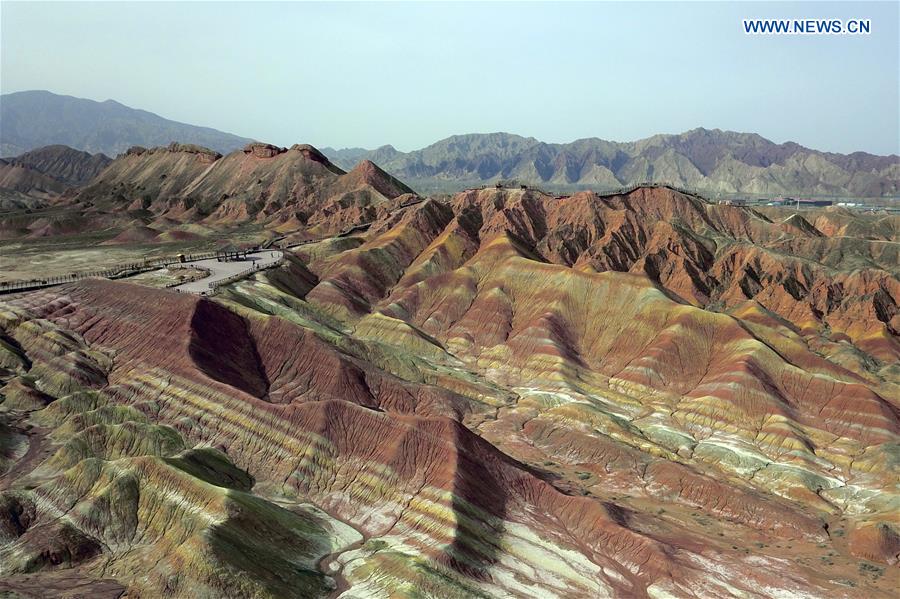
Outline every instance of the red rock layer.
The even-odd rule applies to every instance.
[[[115,160],[106,171],[78,194],[74,201],[78,204],[94,206],[96,210],[108,210],[113,206],[127,206],[133,210],[148,210],[155,218],[166,217],[180,223],[202,221],[207,224],[217,226],[256,221],[270,222],[275,225],[300,227],[307,224],[337,231],[348,224],[348,216],[353,223],[373,220],[378,204],[412,191],[370,162],[364,162],[348,173],[331,164],[317,149],[307,145],[295,145],[288,149],[261,143],[251,143],[241,151],[234,152],[224,157],[197,147],[174,144],[166,148],[146,149],[136,148]]]

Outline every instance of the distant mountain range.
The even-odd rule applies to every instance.
[[[900,156],[879,156],[858,152],[848,155],[815,151],[792,142],[777,144],[755,134],[697,128],[679,135],[658,135],[638,141],[622,143],[590,138],[563,144],[553,144],[506,133],[476,134],[452,136],[420,150],[404,153],[388,145],[371,151],[358,148],[321,150],[343,169],[363,159],[369,159],[421,192],[449,191],[506,180],[558,190],[595,189],[612,189],[641,182],[662,182],[717,194],[775,195],[788,194],[827,196],[878,197],[896,195],[900,190]]]
[[[112,100],[101,102],[56,94],[46,91],[25,91],[0,95],[0,156],[14,156],[33,149],[56,144],[63,144],[79,150],[115,156],[135,145],[152,147],[169,144],[174,141],[200,145],[225,153],[241,148],[252,140],[206,127],[200,127],[169,120],[147,111],[130,108]]]
[[[777,144],[756,134],[698,128],[678,135],[659,135],[633,142],[613,142],[591,137],[564,144],[554,144],[506,133],[455,135],[413,152],[401,152],[389,145],[373,150],[324,148],[322,152],[345,171],[368,159],[421,193],[448,192],[507,180],[555,191],[589,189],[604,191],[643,182],[661,182],[718,195],[735,196],[766,196],[787,195],[853,197],[888,197],[900,194],[900,157],[857,152],[847,155],[816,151],[792,142]],[[0,95],[0,156],[11,156],[52,144],[64,144],[80,150],[114,156],[133,146],[166,146],[172,142],[202,146],[224,154],[243,148],[251,140],[213,129],[174,122],[145,111],[130,108],[111,100],[97,102],[38,90]]]

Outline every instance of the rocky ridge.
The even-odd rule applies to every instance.
[[[339,150],[326,148],[325,153],[339,165],[353,164],[363,159],[370,159],[422,192],[445,192],[508,180],[555,190],[612,190],[646,182],[658,182],[715,194],[732,194],[770,197],[787,194],[851,197],[891,197],[900,193],[900,156],[877,156],[861,152],[845,155],[812,150],[792,142],[777,144],[755,134],[698,128],[678,135],[659,135],[633,142],[613,142],[595,138],[580,139],[567,144],[554,144],[506,133],[455,135],[413,152],[401,152],[388,145],[371,151],[358,148]]]

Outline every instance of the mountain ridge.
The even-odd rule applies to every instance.
[[[31,169],[71,186],[80,186],[86,184],[110,164],[114,160],[103,153],[92,154],[60,144],[56,144],[28,151],[18,156],[4,159],[9,163]]]
[[[113,161],[106,169],[70,198],[59,199],[61,203],[72,201],[83,206],[86,213],[97,209],[119,213],[123,209],[151,215],[164,224],[170,221],[199,222],[215,227],[251,222],[265,223],[275,229],[293,230],[303,227],[331,230],[374,219],[378,212],[404,200],[400,196],[410,196],[414,191],[370,161],[362,161],[347,172],[336,166],[314,147],[307,144],[294,144],[290,148],[255,142],[224,156],[201,146],[174,143],[167,146],[153,148],[133,147]]]
[[[17,156],[0,159],[0,210],[16,210],[40,206],[47,200],[64,193],[70,188],[83,186],[100,173],[111,163],[112,159],[101,153],[92,154],[61,145],[53,145],[35,149]]]
[[[360,148],[338,149],[324,147],[323,152],[340,166],[368,158],[390,173],[422,191],[455,191],[461,188],[512,179],[522,183],[569,191],[588,189],[611,189],[647,181],[662,182],[719,194],[773,195],[788,194],[866,197],[884,197],[900,193],[900,159],[897,155],[879,156],[863,152],[844,154],[817,151],[793,142],[777,144],[757,134],[697,128],[680,134],[660,134],[630,142],[609,141],[594,137],[581,138],[568,143],[546,143],[535,138],[500,132],[481,134],[454,135],[417,150],[401,152],[389,145],[365,152]]]
[[[166,145],[173,141],[207,146],[223,153],[239,149],[253,140],[207,127],[198,126],[167,119],[149,111],[133,108],[111,99],[102,102],[58,94],[43,90],[30,90],[0,95],[0,156],[17,155],[39,147],[62,144],[80,150],[114,156],[135,145],[146,146]]]
[[[591,189],[606,191],[645,182],[665,183],[721,196],[746,196],[769,197],[783,195],[884,198],[900,195],[900,155],[879,156],[860,151],[847,154],[817,151],[791,141],[779,145],[758,134],[700,128],[677,134],[657,134],[637,141],[617,142],[589,136],[566,143],[548,143],[537,139],[503,132],[453,135],[417,150],[403,152],[388,144],[369,151],[363,148],[322,149],[335,164],[348,171],[361,160],[368,160],[423,193],[450,192],[509,180],[563,192]],[[0,156],[16,155],[43,146],[62,144],[81,150],[115,156],[133,146],[154,147],[176,143],[208,147],[224,155],[244,147],[253,140],[208,128],[172,121],[145,110],[131,108],[112,99],[101,102],[54,94],[47,91],[29,91],[0,95]]]

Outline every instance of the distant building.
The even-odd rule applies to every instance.
[[[809,199],[785,198],[777,198],[768,204],[771,206],[781,206],[807,208],[832,206],[835,203],[831,200]]]

